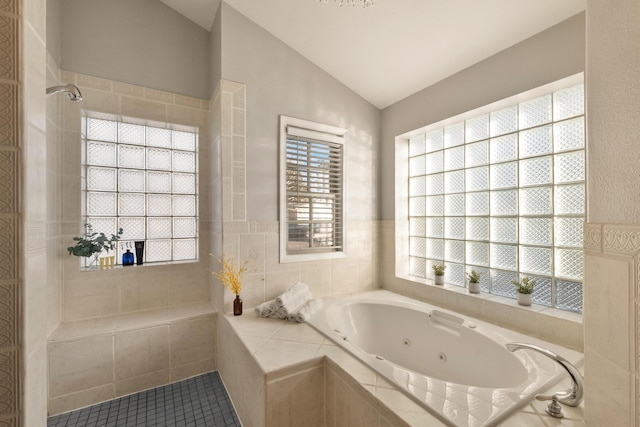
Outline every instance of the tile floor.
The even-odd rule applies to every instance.
[[[127,396],[67,413],[54,416],[48,419],[47,427],[122,427],[159,426],[168,427],[173,426],[242,427],[218,372],[213,372],[172,384]]]

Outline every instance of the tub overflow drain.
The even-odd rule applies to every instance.
[[[411,341],[407,338],[404,338],[402,342],[403,346],[408,347],[412,346],[411,345]]]
[[[440,361],[444,363],[445,361],[446,363],[447,358],[445,354],[441,352],[441,353],[438,354],[438,357]]]

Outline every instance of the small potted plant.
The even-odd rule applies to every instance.
[[[76,256],[88,258],[94,257],[89,262],[89,268],[92,268],[95,264],[104,249],[107,253],[111,250],[114,250],[117,242],[123,234],[123,229],[119,228],[117,235],[112,234],[110,239],[103,233],[94,232],[90,223],[85,225],[85,231],[81,237],[72,237],[76,244],[67,248],[69,254]]]
[[[532,296],[536,282],[536,281],[531,279],[527,277],[523,277],[520,283],[514,279],[511,283],[515,285],[517,290],[517,300],[518,304],[525,306],[530,306],[532,303]]]
[[[472,293],[476,294],[480,293],[480,285],[479,280],[480,282],[481,273],[476,271],[472,269],[470,273],[467,273],[468,279],[469,279],[468,288],[469,292]]]
[[[434,271],[435,279],[435,284],[438,285],[444,285],[444,273],[446,266],[443,264],[433,264],[432,267]]]

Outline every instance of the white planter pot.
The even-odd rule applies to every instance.
[[[532,302],[532,294],[529,294],[517,293],[517,300],[518,304],[525,306],[531,306]]]
[[[444,275],[439,276],[437,275],[434,276],[435,280],[434,280],[436,285],[444,285]]]
[[[468,289],[470,293],[478,294],[481,290],[480,283],[478,282],[469,282],[468,285]]]

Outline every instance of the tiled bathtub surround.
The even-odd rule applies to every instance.
[[[205,302],[119,315],[63,323],[49,339],[49,413],[53,415],[143,390],[181,380],[216,368],[216,314],[213,305]]]
[[[306,425],[310,427],[373,426],[379,427],[418,426],[436,426],[444,425],[420,407],[381,377],[306,324],[297,324],[281,320],[257,318],[253,311],[247,311],[242,317],[226,315],[219,318],[220,340],[225,343],[219,350],[219,368],[243,425],[251,427],[273,427],[285,425]],[[560,422],[545,414],[546,402],[534,401],[506,420],[502,426],[521,426],[582,425],[583,407],[564,408],[565,419]],[[566,388],[569,383],[567,379],[545,391],[545,395]]]

